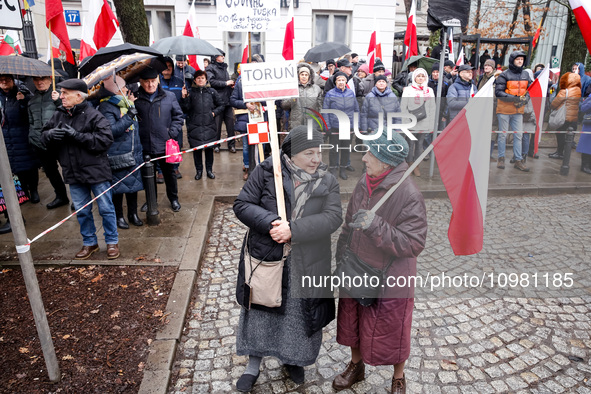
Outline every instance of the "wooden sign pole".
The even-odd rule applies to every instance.
[[[282,178],[281,163],[281,155],[279,147],[279,141],[277,129],[275,107],[275,100],[267,100],[267,107],[269,128],[270,140],[272,152],[273,167],[278,214],[282,220],[287,220],[285,201]]]

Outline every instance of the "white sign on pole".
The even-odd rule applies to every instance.
[[[19,0],[5,0],[0,2],[0,28],[22,30],[23,26],[21,13],[20,4]]]
[[[295,97],[299,96],[296,62],[292,61],[287,62],[254,63],[244,64],[241,67],[241,75],[243,94],[243,98],[245,102],[272,100],[277,100]]]
[[[218,29],[225,31],[264,32],[270,30],[278,30],[280,27],[280,0],[217,0],[217,11]]]

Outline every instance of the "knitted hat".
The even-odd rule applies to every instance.
[[[325,142],[322,134],[314,129],[312,132],[312,138],[308,140],[308,131],[306,126],[300,125],[291,130],[285,139],[282,145],[282,151],[290,157],[307,149],[313,148],[317,148]]]
[[[185,61],[186,59],[185,55],[176,55],[175,59],[177,60],[175,61]]]
[[[373,70],[374,74],[376,71],[385,71],[385,67],[382,61],[378,59],[377,58],[374,64]]]
[[[361,65],[358,69],[358,71],[362,71],[366,73],[367,74],[369,74],[369,66],[368,64],[365,64]]]
[[[487,59],[484,64],[484,67],[488,66],[487,65],[493,68],[493,70],[496,66],[495,61],[492,59]]]
[[[381,80],[383,80],[387,82],[387,77],[384,73],[384,75],[381,75],[374,77],[374,83],[376,83]]]
[[[341,71],[337,71],[332,77],[334,83],[336,86],[336,81],[337,77],[342,76],[346,78],[347,81],[348,79],[348,75]]]
[[[440,64],[441,63],[437,62],[432,65],[431,72],[435,71],[439,71]]]
[[[356,53],[351,53],[351,57],[352,59],[359,56],[358,55],[357,53]]]
[[[326,61],[326,66],[329,67],[327,66],[331,64],[336,66],[336,64],[334,60],[332,59],[330,59]]]
[[[370,145],[370,153],[377,158],[377,159],[385,164],[395,167],[404,162],[409,152],[409,148],[408,144],[404,138],[400,133],[394,132],[393,131],[392,140],[387,140],[387,135],[383,133],[379,138],[373,141]]]
[[[310,69],[305,66],[301,66],[303,67],[299,67],[298,72],[298,74],[305,73],[310,74]]]

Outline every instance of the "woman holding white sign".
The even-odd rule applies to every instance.
[[[236,341],[237,355],[249,355],[248,365],[236,384],[237,390],[244,392],[251,390],[259,376],[262,357],[273,356],[284,364],[291,379],[298,384],[304,383],[304,367],[315,363],[322,341],[322,329],[335,318],[335,304],[330,288],[306,288],[301,280],[308,276],[325,277],[331,274],[331,235],[342,224],[342,212],[338,182],[321,160],[320,146],[323,142],[323,135],[315,130],[311,139],[307,138],[306,126],[298,126],[287,136],[282,146],[281,161],[287,220],[281,220],[278,213],[272,158],[267,159],[254,169],[234,203],[234,213],[248,227],[239,263],[236,293],[238,303],[242,305]]]

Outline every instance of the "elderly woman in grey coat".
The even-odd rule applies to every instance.
[[[321,133],[314,131],[312,139],[308,139],[306,127],[300,126],[291,131],[283,143],[281,161],[287,220],[282,220],[278,215],[272,160],[270,157],[255,168],[234,204],[234,210],[239,220],[249,227],[240,260],[237,284],[237,301],[244,307],[241,311],[236,343],[237,355],[249,355],[249,362],[243,374],[236,383],[237,390],[245,392],[250,391],[258,378],[262,357],[273,356],[284,364],[291,379],[298,384],[304,383],[304,366],[313,364],[318,356],[322,340],[322,330],[335,316],[335,306],[332,294],[327,288],[318,290],[305,287],[302,282],[303,275],[323,277],[331,274],[331,234],[337,230],[343,221],[338,182],[322,162],[319,146],[324,141]],[[249,291],[252,276],[246,274],[247,264],[252,264],[252,260],[276,261],[282,259],[285,243],[291,243],[291,250],[284,262],[282,278],[281,305],[275,308],[251,303],[245,294],[256,294],[257,288]],[[252,258],[245,262],[246,246]]]
[[[300,63],[297,67],[298,72],[299,90],[299,97],[282,101],[282,109],[291,111],[288,122],[288,130],[291,131],[297,126],[306,124],[306,114],[310,109],[318,112],[322,109],[323,97],[323,92],[319,86],[314,83],[314,73],[311,66],[306,63]]]

